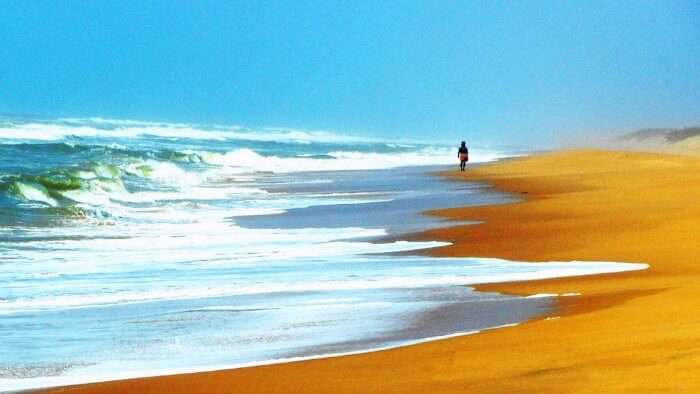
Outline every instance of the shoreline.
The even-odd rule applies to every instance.
[[[524,194],[523,201],[503,205],[446,209],[430,213],[451,219],[468,218],[482,223],[468,227],[462,225],[429,231],[418,237],[449,241],[454,244],[431,251],[434,256],[483,256],[532,261],[569,260],[646,261],[652,268],[641,271],[472,286],[477,290],[519,295],[581,293],[575,297],[557,297],[557,311],[549,315],[555,319],[539,319],[523,322],[516,328],[495,330],[376,352],[249,368],[71,386],[41,392],[152,392],[166,390],[176,392],[216,392],[234,388],[247,392],[286,392],[291,387],[305,391],[325,391],[331,389],[344,392],[394,391],[462,391],[466,388],[479,392],[525,391],[552,392],[570,391],[623,390],[638,388],[642,382],[628,375],[655,363],[615,363],[616,357],[627,361],[647,356],[648,348],[620,356],[621,347],[629,352],[629,342],[642,346],[651,339],[634,336],[643,316],[631,312],[636,321],[625,321],[632,304],[666,295],[680,284],[673,280],[679,269],[668,269],[661,253],[647,253],[657,244],[647,243],[632,250],[612,247],[593,233],[607,228],[599,223],[610,219],[605,235],[619,241],[641,238],[638,231],[624,231],[614,217],[605,216],[586,222],[585,211],[567,212],[573,205],[557,203],[579,193],[585,200],[598,190],[614,189],[610,177],[624,185],[627,174],[620,174],[619,164],[634,164],[636,173],[654,172],[660,164],[663,170],[687,166],[680,179],[688,180],[700,166],[697,158],[617,152],[577,151],[543,154],[480,167],[453,177],[488,182],[499,190]],[[603,339],[596,337],[586,347],[598,349],[587,351],[576,346],[592,330],[616,334]],[[566,221],[578,220],[576,231],[586,239],[573,239]],[[672,376],[691,377],[682,383],[698,387],[698,379],[684,372]],[[614,165],[580,166],[593,158],[605,163],[612,160]],[[654,232],[643,216],[635,228]],[[689,226],[693,231],[700,220],[691,214]],[[690,244],[691,257],[699,255],[697,246]],[[688,359],[696,365],[699,359],[692,351]],[[664,217],[676,213],[667,209],[657,214]],[[621,338],[620,330],[637,339]],[[693,241],[687,237],[681,231],[681,241]],[[680,382],[666,382],[676,388]],[[626,198],[640,202],[638,196]],[[695,188],[688,199],[698,194]],[[609,202],[610,192],[602,202]],[[593,182],[597,178],[605,182]]]
[[[2,393],[32,393],[51,392],[65,388],[130,380],[154,378],[182,375],[187,375],[225,371],[293,363],[316,360],[330,359],[351,356],[381,352],[419,344],[453,338],[478,334],[486,331],[510,327],[514,327],[523,323],[512,323],[486,328],[479,330],[461,332],[409,341],[404,343],[373,348],[362,350],[332,353],[327,353],[315,355],[274,359],[264,361],[235,364],[228,364],[206,368],[186,368],[171,370],[156,371],[152,374],[148,374],[144,375],[140,374],[136,375],[124,374],[123,376],[104,380],[100,380],[81,382],[77,382],[65,385],[55,384],[50,384],[45,387],[12,390]]]

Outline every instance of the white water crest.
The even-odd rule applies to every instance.
[[[426,148],[410,152],[388,153],[380,153],[349,151],[334,151],[327,153],[328,158],[319,159],[315,158],[300,157],[284,158],[276,156],[263,156],[249,149],[242,149],[229,152],[224,154],[199,152],[203,162],[239,169],[243,172],[267,172],[278,173],[311,172],[388,169],[400,167],[413,166],[445,165],[454,164],[454,159],[451,154],[452,150],[448,148]],[[479,163],[493,161],[504,157],[502,153],[483,151],[477,149],[473,154],[475,158],[474,162]]]
[[[71,137],[138,138],[148,136],[171,138],[210,140],[232,140],[263,141],[308,144],[313,142],[332,143],[367,142],[379,141],[374,138],[345,135],[323,130],[310,130],[268,127],[257,130],[245,128],[241,126],[207,125],[201,125],[181,123],[153,122],[96,118],[61,118],[52,121],[8,122],[4,124],[0,123],[0,139],[30,140],[37,141],[55,141]]]

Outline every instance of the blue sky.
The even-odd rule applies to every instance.
[[[545,146],[560,140],[604,132],[650,127],[700,125],[700,3],[691,1],[508,1],[259,1],[116,1],[3,1],[0,10],[0,113],[38,114],[52,116],[98,116],[120,118],[335,130],[362,135],[469,140],[483,143]]]

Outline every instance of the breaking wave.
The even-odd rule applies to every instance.
[[[351,136],[331,132],[276,128],[250,129],[239,126],[203,125],[98,118],[70,118],[50,119],[0,117],[0,208],[5,214],[0,224],[12,224],[11,216],[18,217],[17,212],[38,209],[47,214],[68,217],[118,218],[133,215],[134,208],[162,207],[167,202],[224,200],[236,196],[265,194],[259,182],[269,175],[336,171],[389,169],[398,167],[455,164],[454,149],[445,145],[391,141]],[[238,212],[280,212],[296,203],[236,208]],[[472,156],[478,162],[495,160],[506,155],[498,151],[475,148]]]
[[[152,137],[225,141],[230,140],[263,141],[304,144],[313,143],[333,143],[370,142],[378,140],[367,137],[359,137],[339,134],[327,131],[290,129],[286,128],[265,128],[258,130],[249,129],[239,126],[205,125],[186,124],[182,123],[148,122],[132,120],[122,120],[99,118],[62,118],[45,122],[33,119],[23,121],[15,119],[0,120],[0,140],[35,141],[57,141],[71,138],[124,138],[131,139],[145,137]]]

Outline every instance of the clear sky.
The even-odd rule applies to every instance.
[[[478,142],[543,146],[567,136],[580,139],[582,134],[647,127],[700,125],[700,2],[694,1],[358,1],[110,1],[3,1],[0,5],[0,113],[38,114],[52,116],[95,116],[136,119],[334,130],[363,135],[449,139],[465,137]]]

